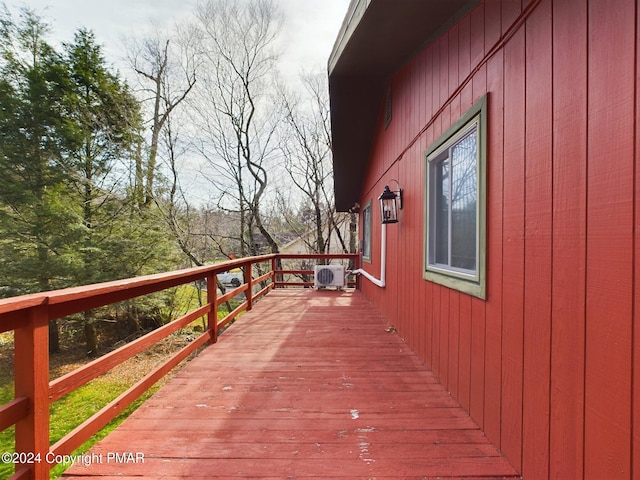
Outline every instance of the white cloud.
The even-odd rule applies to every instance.
[[[48,19],[53,27],[52,38],[54,42],[71,41],[75,31],[83,26],[95,32],[97,44],[102,45],[104,54],[110,63],[122,65],[125,39],[142,35],[154,26],[170,28],[174,23],[184,20],[194,11],[199,0],[29,0],[27,6]],[[297,75],[301,70],[314,71],[326,69],[327,61],[348,6],[350,0],[275,0],[286,16],[281,39],[284,50],[280,69],[288,75]],[[14,8],[22,4],[9,1],[8,5]]]

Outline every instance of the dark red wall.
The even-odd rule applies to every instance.
[[[375,200],[392,177],[404,187],[404,204],[399,223],[388,227],[387,288],[381,289],[363,279],[363,290],[395,325],[403,336],[525,478],[594,479],[640,478],[640,349],[640,328],[633,328],[640,308],[640,259],[636,252],[640,238],[639,169],[635,166],[640,144],[638,121],[638,3],[632,0],[487,0],[424,50],[393,77],[393,119],[385,131],[381,121],[373,147],[360,204],[373,200],[372,262],[364,267],[375,275],[379,274],[380,237],[379,213]],[[423,280],[424,150],[486,93],[488,97],[487,174],[487,300],[481,300]]]

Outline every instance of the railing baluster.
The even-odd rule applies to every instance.
[[[275,271],[276,273],[277,267],[277,260],[275,256],[271,259],[272,279],[272,288],[276,288],[278,287],[277,282],[278,284],[278,280]]]
[[[253,285],[252,270],[253,263],[249,263],[244,266],[244,273],[245,281],[247,284],[247,290],[245,291],[245,295],[247,302],[247,311],[251,310],[253,306]]]
[[[15,438],[16,452],[24,453],[27,461],[31,460],[31,465],[26,465],[33,469],[33,478],[40,479],[48,478],[49,466],[45,458],[49,450],[49,375],[48,330],[49,317],[47,305],[41,305],[30,309],[28,315],[28,322],[26,326],[15,330],[14,337],[14,369],[15,397],[29,397],[29,410],[27,416],[15,424]],[[20,465],[16,465],[16,470],[20,469]]]
[[[218,327],[217,300],[217,274],[208,274],[206,278],[207,290],[207,301],[210,307],[210,312],[207,316],[207,327],[210,332],[211,338],[209,344],[217,343]]]

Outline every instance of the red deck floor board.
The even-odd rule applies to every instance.
[[[459,478],[492,479],[518,476],[512,468],[418,358],[395,333],[387,333],[385,320],[360,293],[306,290],[279,290],[271,293],[221,336],[217,344],[203,351],[103,441],[94,446],[90,466],[76,465],[66,471],[65,478],[159,478],[170,479],[193,478]],[[123,463],[107,456],[116,452],[142,453],[145,462]]]

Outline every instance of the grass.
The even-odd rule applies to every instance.
[[[99,378],[92,387],[78,389],[52,405],[51,410],[51,423],[50,428],[52,445],[63,436],[62,432],[69,432],[100,409],[96,405],[106,405],[126,389],[127,385],[120,385],[116,382],[105,380],[99,382]],[[133,403],[99,432],[94,435],[73,453],[78,454],[87,452],[93,445],[104,438],[112,431],[159,388],[161,384],[157,384]],[[57,465],[51,469],[50,478],[55,479],[62,475],[68,465]]]
[[[131,377],[122,373],[131,370],[135,371],[138,376],[143,376],[138,367],[142,360],[135,357],[127,362],[132,365],[119,366],[117,371],[106,374],[70,393],[50,406],[50,441],[52,445],[98,411],[128,388],[132,384]],[[162,380],[143,395],[118,416],[81,446],[74,454],[84,453],[114,429],[161,386]],[[3,371],[0,380],[0,404],[4,404],[14,398],[13,378]],[[14,426],[0,433],[0,452],[14,452]],[[7,478],[13,474],[13,465],[0,463],[0,478]],[[51,469],[50,478],[54,479],[59,477],[68,466],[58,465]],[[158,363],[163,357],[159,357],[151,363]]]
[[[189,326],[171,335],[151,349],[137,355],[98,378],[53,403],[50,408],[50,443],[55,443],[106,405],[161,362],[166,356],[184,345],[196,334],[196,326],[203,326],[202,320],[197,320]],[[14,399],[12,355],[12,334],[2,334],[0,341],[0,406]],[[92,437],[73,453],[78,454],[85,453],[97,442],[104,438],[111,432],[166,381],[165,377],[101,430]],[[167,307],[172,312],[162,312],[175,317],[175,312],[185,312],[199,306],[197,293],[192,286],[183,286],[177,290],[172,303]],[[80,366],[81,362],[77,364],[78,359],[67,353],[66,358],[57,358],[52,364],[52,378]],[[0,452],[14,452],[14,426],[0,433]],[[14,468],[12,464],[4,464],[0,462],[0,478],[7,478],[13,474]],[[68,466],[58,465],[51,469],[50,479],[59,478]],[[218,311],[219,318],[226,316],[226,311]],[[53,363],[61,364],[58,373]]]

